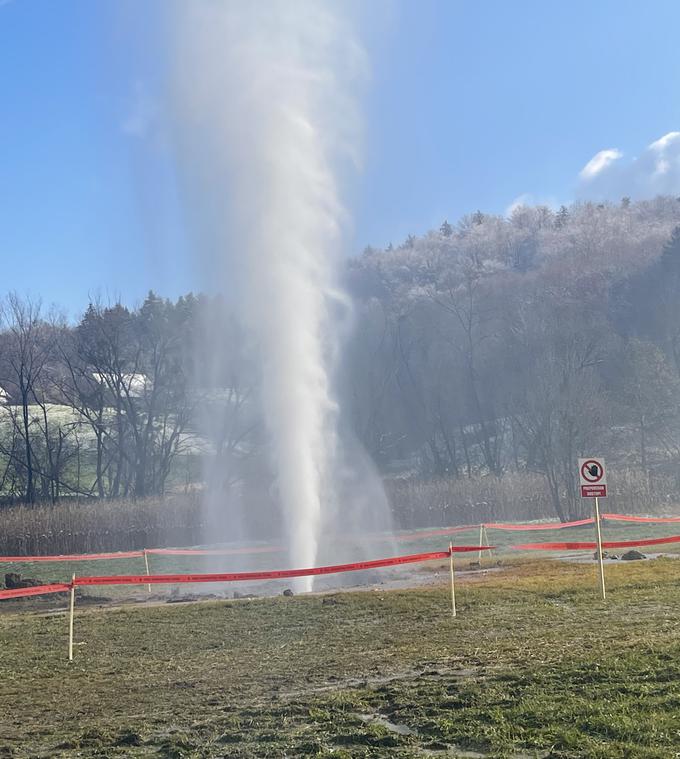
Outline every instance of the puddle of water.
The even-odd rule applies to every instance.
[[[376,724],[381,726],[391,732],[404,736],[417,735],[416,731],[410,728],[406,725],[392,722],[386,718],[379,715],[369,714],[359,714],[358,717],[364,722],[368,724]]]
[[[446,748],[436,749],[429,749],[422,747],[416,749],[418,753],[424,756],[448,756],[457,759],[486,759],[488,754],[459,747],[453,744],[448,744]],[[356,714],[364,723],[380,725],[392,733],[404,736],[418,736],[417,731],[402,723],[396,723],[379,714]],[[511,754],[513,759],[543,759],[549,755],[541,752],[529,754],[519,752]]]

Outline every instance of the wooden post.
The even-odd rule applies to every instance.
[[[484,545],[489,545],[489,542],[488,531],[485,525],[484,526]],[[489,557],[492,555],[493,551],[489,550],[485,552],[485,555]]]
[[[450,569],[451,591],[452,613],[452,617],[455,618],[457,614],[456,608],[455,587],[455,574],[454,561],[452,541],[449,545],[450,561]]]
[[[484,524],[480,524],[479,543],[478,562],[481,568],[482,554],[482,550],[484,535]]]
[[[595,495],[594,500],[595,517],[597,541],[597,547],[599,566],[600,584],[602,599],[606,601],[606,594],[604,570],[601,530],[599,506],[599,498]]]
[[[146,575],[149,576],[150,574],[149,564],[148,559],[147,550],[143,548],[143,553],[145,565]],[[147,589],[150,594],[151,591],[151,584],[147,584]]]
[[[74,619],[75,597],[75,584],[76,576],[74,572],[72,576],[72,580],[70,592],[70,602],[69,625],[69,636],[68,655],[69,661],[73,661],[73,645]]]

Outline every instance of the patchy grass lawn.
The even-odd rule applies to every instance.
[[[680,758],[680,560],[661,559],[607,567],[609,597],[606,604],[597,598],[596,566],[536,561],[490,574],[459,586],[459,618],[450,618],[449,587],[284,598],[112,609],[82,609],[77,613],[75,662],[66,662],[67,621],[64,615],[22,612],[0,614],[0,757],[49,756],[278,757],[288,756],[383,757],[440,756],[646,758]]]

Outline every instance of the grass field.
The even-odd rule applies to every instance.
[[[609,599],[598,601],[595,566],[546,561],[525,563],[460,583],[458,619],[450,619],[449,587],[174,605],[78,610],[75,661],[66,662],[67,622],[63,614],[5,611],[0,618],[0,756],[347,757],[489,756],[494,757],[680,757],[680,561],[671,558],[608,566]]]

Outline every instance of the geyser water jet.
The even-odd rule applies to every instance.
[[[211,210],[201,209],[220,230],[208,271],[236,289],[240,315],[257,342],[261,366],[261,400],[278,495],[287,525],[291,563],[309,567],[316,563],[323,503],[332,501],[333,467],[337,444],[337,406],[331,387],[332,362],[337,350],[333,315],[343,298],[336,282],[344,219],[337,182],[339,167],[353,158],[355,106],[349,94],[363,66],[362,57],[338,4],[301,0],[273,0],[258,3],[197,1],[175,5],[178,47],[179,115],[185,154],[190,153],[191,170],[203,185]],[[298,589],[312,589],[312,578],[302,578]]]

